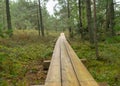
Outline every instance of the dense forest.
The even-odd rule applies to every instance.
[[[51,0],[0,0],[0,86],[29,86],[33,84],[43,84],[46,77],[46,72],[43,71],[42,65],[44,59],[51,59],[53,51],[54,45],[60,33],[64,32],[69,42],[81,60],[83,58],[87,59],[87,62],[84,63],[87,68],[96,81],[101,82],[105,82],[112,86],[120,86],[120,67],[119,69],[120,63],[120,23],[120,0],[52,0],[57,2],[53,9],[54,9],[54,14],[50,14],[46,5]]]

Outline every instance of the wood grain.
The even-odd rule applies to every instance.
[[[78,57],[67,41],[64,35],[64,33],[61,33],[61,34],[56,43],[53,54],[49,69],[45,84],[45,86],[99,86],[98,84],[91,75],[83,64]]]

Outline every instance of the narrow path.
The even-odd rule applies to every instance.
[[[47,77],[45,84],[45,86],[100,86],[97,83],[93,78],[86,68],[82,63],[76,54],[67,41],[64,35],[64,33],[61,33],[60,37],[59,37],[55,46],[55,47],[52,58],[50,66]]]

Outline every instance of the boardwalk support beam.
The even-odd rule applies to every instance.
[[[44,60],[43,64],[43,68],[44,70],[48,70],[50,65],[51,60]]]

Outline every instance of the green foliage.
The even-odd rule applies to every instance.
[[[35,32],[37,31],[28,31],[28,30],[23,32],[21,31],[15,31],[13,37],[11,38],[4,39],[0,39],[1,43],[0,44],[0,80],[0,86],[11,86],[15,85],[20,86],[28,86],[27,83],[28,83],[25,78],[24,80],[25,75],[28,70],[28,67],[27,67],[31,61],[36,61],[40,59],[46,59],[51,57],[52,55],[53,47],[54,37],[52,36],[47,37],[43,38],[38,38],[37,34]],[[26,34],[27,31],[27,36]],[[35,34],[30,34],[33,33]]]
[[[2,25],[0,25],[0,37],[4,37],[3,34],[2,29]]]
[[[120,41],[120,36],[115,36],[113,37],[109,38],[111,37],[106,38],[106,43],[119,43]]]
[[[0,37],[4,38],[10,36],[12,36],[13,32],[12,28],[11,30],[7,30],[7,31],[3,29],[3,25],[1,23],[0,25]]]
[[[11,29],[9,30],[7,30],[6,33],[10,38],[13,34],[13,30]]]
[[[120,5],[118,4],[115,5],[117,9],[115,12],[116,15],[115,20],[115,29],[118,34],[120,30],[120,13],[119,8],[120,10]]]
[[[38,29],[38,20],[39,16],[38,11],[38,3],[37,1],[39,0],[35,1],[29,1],[23,0],[19,0],[15,2],[13,1],[11,1],[11,13],[13,28],[20,29]],[[46,5],[46,1],[48,0],[45,1],[41,3],[42,5],[41,4],[42,8],[42,13],[44,28],[48,30],[50,29],[54,29],[54,27],[52,27],[53,20],[52,22],[52,16],[50,16],[45,5]]]
[[[12,20],[13,28],[22,29],[27,29],[30,28],[28,29],[35,28],[37,27],[37,5],[36,7],[35,3],[31,2],[32,1],[29,2],[25,0],[19,0],[16,2],[12,2],[11,7],[11,14]]]
[[[95,49],[93,48],[91,48],[90,44],[88,42],[84,41],[84,43],[82,43],[79,41],[74,41],[76,40],[72,41],[71,39],[71,43],[73,48],[77,54],[79,58],[85,58],[87,59],[87,63],[86,61],[85,65],[88,69],[94,78],[99,82],[106,82],[111,86],[119,86],[120,84],[120,71],[119,67],[120,63],[120,57],[119,59],[120,53],[119,54],[120,50],[120,47],[119,38],[120,40],[119,36],[115,36],[117,37],[110,38],[105,41],[106,42],[99,43],[99,48],[100,60],[95,60]]]

